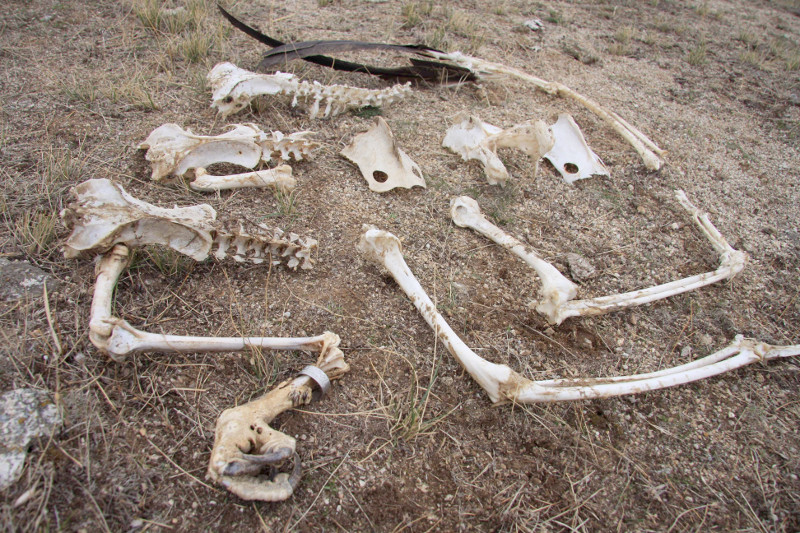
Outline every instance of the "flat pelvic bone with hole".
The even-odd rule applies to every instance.
[[[390,233],[371,226],[366,226],[358,247],[363,254],[389,272],[448,350],[482,388],[486,391],[493,402],[532,403],[602,398],[644,392],[683,384],[714,376],[759,361],[800,355],[800,345],[775,346],[738,336],[730,345],[701,359],[665,370],[629,376],[532,381],[517,373],[507,366],[490,362],[476,354],[461,340],[438,312],[435,305],[414,276],[403,258],[399,239]]]
[[[241,69],[230,63],[220,63],[211,70],[207,77],[212,90],[212,107],[217,109],[224,117],[242,110],[255,98],[259,96],[284,94],[293,96],[292,107],[296,106],[299,100],[309,101],[308,112],[311,118],[335,116],[349,109],[370,106],[378,107],[397,101],[411,92],[410,83],[377,90],[337,85],[326,86],[316,82],[300,81],[290,73],[260,74]]]
[[[275,155],[286,161],[291,159],[301,160],[309,156],[312,151],[320,145],[307,137],[313,132],[305,131],[285,135],[278,130],[267,134],[253,123],[243,124],[234,124],[228,132],[215,136],[197,135],[175,124],[165,124],[153,130],[145,141],[139,145],[138,149],[147,149],[146,158],[152,165],[151,180],[162,181],[169,176],[180,178],[193,169],[195,178],[189,185],[192,189],[203,191],[214,191],[246,187],[272,187],[284,192],[294,189],[296,183],[292,175],[292,168],[285,164],[275,168],[224,176],[208,175],[206,168],[216,163],[230,163],[252,169],[262,162],[269,163]]]
[[[533,249],[489,222],[482,214],[478,204],[474,199],[464,196],[451,200],[451,217],[456,225],[472,229],[505,248],[524,261],[536,271],[542,283],[541,299],[536,307],[537,312],[545,316],[551,324],[559,324],[569,317],[599,315],[625,308],[644,304],[687,292],[726,279],[731,279],[743,269],[747,260],[747,254],[732,248],[710,221],[707,214],[700,211],[688,199],[683,191],[679,190],[675,193],[678,201],[691,215],[695,222],[720,256],[720,265],[716,270],[656,286],[625,293],[584,300],[573,300],[577,293],[577,287],[555,268],[540,257]]]
[[[271,229],[261,225],[254,225],[250,232],[246,232],[241,224],[236,229],[216,221],[216,211],[207,204],[171,209],[160,208],[135,198],[126,192],[120,184],[107,179],[93,179],[72,188],[76,199],[60,214],[72,231],[64,248],[65,257],[72,258],[82,255],[104,253],[116,244],[124,244],[129,247],[157,244],[167,246],[198,261],[202,261],[211,255],[221,260],[230,257],[239,262],[249,261],[258,264],[270,260],[275,264],[285,262],[289,268],[310,269],[313,265],[312,254],[318,242],[310,238],[303,238],[293,233],[286,234],[278,228]]]
[[[543,121],[528,121],[505,130],[484,122],[475,116],[461,115],[456,119],[457,123],[447,130],[442,146],[462,156],[463,160],[476,160],[482,163],[489,183],[504,185],[511,176],[497,154],[497,148],[517,148],[533,158],[535,163],[534,177],[538,171],[538,160],[553,148],[554,138]]]
[[[576,101],[595,114],[608,124],[633,147],[640,156],[648,169],[659,170],[664,163],[662,156],[666,153],[639,130],[627,122],[614,112],[606,110],[595,101],[580,94],[559,82],[550,82],[528,74],[517,69],[500,64],[493,63],[457,52],[447,53],[430,50],[425,50],[426,54],[440,61],[450,61],[472,72],[479,79],[489,80],[506,77],[513,77],[531,84],[548,94],[570,98]]]
[[[126,321],[113,315],[113,292],[120,276],[129,263],[129,248],[119,243],[113,249],[101,257],[96,267],[96,279],[90,319],[90,339],[94,345],[117,361],[122,362],[127,354],[142,352],[224,352],[262,349],[316,351],[320,353],[315,367],[306,367],[301,376],[280,384],[277,388],[259,399],[224,411],[217,420],[214,445],[209,463],[208,476],[241,498],[249,500],[280,501],[291,496],[300,479],[301,465],[295,450],[295,440],[268,425],[278,414],[311,401],[314,382],[325,392],[331,379],[337,379],[350,369],[338,347],[341,339],[330,331],[315,337],[288,338],[266,337],[196,337],[148,333],[135,328]],[[266,467],[272,468],[290,458],[294,461],[293,472],[259,476],[260,471]]]

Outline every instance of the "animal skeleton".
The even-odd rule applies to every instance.
[[[609,172],[598,155],[591,150],[577,124],[569,114],[560,114],[556,123],[549,127],[555,141],[549,151],[541,156],[549,160],[561,174],[564,180],[568,183],[588,178],[594,175],[609,176]]]
[[[426,187],[420,168],[398,145],[386,121],[381,117],[376,117],[374,126],[367,131],[356,136],[352,141],[340,154],[357,165],[368,183],[370,189],[377,192],[385,192],[397,187],[410,188],[417,186]]]
[[[598,315],[633,306],[640,305],[686,292],[725,279],[731,279],[743,269],[747,259],[747,253],[733,249],[710,221],[707,214],[700,211],[688,199],[683,191],[679,190],[675,193],[678,201],[691,215],[694,221],[711,243],[720,256],[720,265],[715,271],[701,274],[641,290],[584,300],[572,300],[576,295],[576,286],[551,265],[539,257],[536,252],[485,219],[476,201],[464,195],[451,201],[451,217],[458,226],[471,228],[517,255],[537,272],[542,282],[542,298],[535,309],[547,318],[550,323],[559,324],[568,317]]]
[[[535,160],[534,177],[538,171],[538,160],[553,148],[554,140],[543,121],[528,121],[505,130],[484,122],[473,116],[463,115],[455,119],[459,122],[448,129],[441,145],[462,156],[464,160],[477,160],[482,163],[489,183],[503,185],[511,176],[497,155],[497,149],[504,147],[517,147]]]
[[[309,269],[313,267],[312,253],[318,242],[310,238],[303,238],[293,233],[286,234],[277,227],[270,231],[266,226],[256,226],[248,233],[241,224],[237,230],[216,222],[216,211],[207,204],[180,208],[164,209],[137,199],[127,193],[120,184],[107,179],[87,180],[72,190],[76,199],[60,215],[73,230],[65,245],[64,251],[67,258],[73,258],[86,253],[102,253],[110,249],[114,244],[123,243],[130,247],[152,244],[162,244],[201,262],[211,254],[220,260],[230,256],[238,262],[248,261],[258,264],[271,259],[276,264],[284,260],[289,268]]]
[[[494,403],[528,403],[594,399],[644,392],[688,383],[723,373],[759,361],[800,355],[800,345],[776,346],[738,336],[726,347],[702,359],[660,371],[629,376],[532,381],[517,373],[507,366],[490,362],[476,354],[461,340],[438,312],[435,305],[416,279],[403,258],[399,239],[391,233],[366,225],[358,249],[369,259],[386,269],[411,300],[414,305],[448,350],[473,378],[488,394]]]
[[[160,181],[170,175],[180,178],[191,170],[195,170],[195,180],[189,184],[192,189],[204,191],[214,191],[251,186],[262,187],[271,186],[283,192],[291,191],[296,186],[291,167],[284,165],[275,168],[225,176],[214,176],[207,173],[205,168],[215,163],[230,163],[253,169],[262,161],[269,163],[275,154],[287,162],[291,158],[302,160],[320,145],[307,137],[313,132],[305,131],[285,135],[278,130],[267,134],[253,123],[232,125],[231,130],[216,136],[197,135],[175,124],[165,124],[153,130],[145,141],[139,145],[139,149],[147,149],[146,158],[153,165],[151,180]]]
[[[447,53],[430,50],[426,50],[426,54],[438,60],[450,61],[471,71],[480,79],[488,79],[506,76],[511,76],[531,84],[548,94],[566,97],[573,99],[594,113],[607,123],[631,145],[641,157],[646,167],[652,170],[658,170],[664,163],[662,156],[666,153],[640,131],[631,125],[614,112],[606,110],[595,101],[580,94],[559,82],[549,82],[514,68],[480,59],[457,52]]]
[[[226,62],[216,65],[208,75],[208,80],[213,92],[212,107],[217,109],[224,117],[242,110],[257,96],[282,94],[293,95],[292,106],[297,106],[298,100],[311,101],[308,111],[311,118],[335,116],[351,108],[370,106],[380,106],[394,102],[411,92],[410,83],[379,90],[368,89],[337,85],[326,86],[315,81],[311,83],[296,79],[294,75],[280,72],[270,75],[251,72]],[[320,105],[324,103],[324,109],[320,110]]]

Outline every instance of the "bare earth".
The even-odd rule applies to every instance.
[[[266,47],[231,29],[208,0],[190,0],[187,12],[147,23],[157,5],[123,2],[13,1],[0,12],[0,256],[36,264],[62,283],[49,297],[51,327],[41,295],[0,305],[0,392],[26,386],[50,391],[65,413],[63,429],[33,445],[22,479],[1,495],[0,524],[8,531],[57,530],[542,531],[799,531],[800,521],[800,366],[797,359],[758,364],[707,381],[632,397],[549,405],[496,407],[445,351],[396,283],[354,250],[364,222],[391,231],[403,240],[406,260],[452,326],[477,353],[534,379],[628,374],[672,367],[715,351],[740,334],[775,344],[800,344],[800,230],[798,222],[800,163],[800,1],[469,2],[450,7],[382,1],[253,1],[227,4],[241,18],[282,40],[351,39],[428,45],[465,52],[565,84],[615,111],[670,153],[661,172],[647,171],[631,147],[586,109],[515,82],[417,89],[409,98],[380,110],[402,147],[423,169],[429,188],[375,194],[339,151],[372,122],[373,109],[312,121],[285,98],[263,99],[252,109],[222,121],[211,108],[204,75],[221,60],[253,70]],[[89,178],[114,178],[138,197],[163,207],[208,203],[225,219],[263,222],[318,239],[317,267],[308,272],[210,261],[198,264],[157,248],[141,250],[118,286],[115,312],[139,328],[165,333],[293,336],[335,331],[353,370],[321,401],[280,417],[274,427],[296,437],[306,472],[293,498],[277,504],[247,503],[204,481],[216,417],[226,408],[250,400],[315,360],[304,353],[142,355],[120,365],[99,354],[87,338],[94,263],[64,259],[59,248],[69,231],[58,221],[71,187]],[[674,199],[675,188],[682,188],[750,262],[736,279],[639,308],[590,319],[571,319],[553,329],[527,305],[537,296],[539,281],[516,257],[449,221],[449,199],[464,193],[474,197],[495,223],[529,243],[566,273],[568,252],[579,253],[598,270],[580,286],[580,298],[627,291],[715,269],[717,256]],[[149,165],[136,147],[156,126],[172,121],[201,134],[220,134],[228,123],[254,122],[266,130],[313,130],[324,145],[309,161],[293,164],[299,189],[289,198],[258,189],[207,195],[149,182]],[[559,112],[570,112],[613,175],[566,185],[547,163],[533,176],[533,161],[515,150],[500,153],[514,178],[508,187],[488,186],[481,168],[441,148],[443,134],[462,110],[503,128],[534,117],[552,123]],[[284,68],[310,80],[377,88],[387,84],[363,74],[342,74],[294,62]],[[398,64],[400,57],[355,55],[353,59]],[[522,23],[540,18],[545,28],[534,33]]]

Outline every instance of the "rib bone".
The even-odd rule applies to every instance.
[[[440,314],[403,259],[399,240],[392,234],[366,225],[358,248],[370,259],[383,267],[389,272],[448,350],[488,394],[493,402],[533,403],[602,398],[644,392],[683,384],[720,374],[758,361],[800,355],[800,345],[775,346],[738,336],[730,345],[702,359],[661,371],[630,376],[532,381],[513,371],[510,367],[489,362],[472,351],[455,333]]]
[[[543,260],[519,240],[507,234],[484,218],[477,203],[469,197],[461,197],[452,201],[451,216],[458,226],[471,228],[512,252],[536,270],[542,281],[542,299],[536,307],[537,312],[545,316],[551,324],[559,324],[567,318],[575,316],[595,316],[621,309],[648,303],[686,292],[726,279],[731,279],[744,268],[747,258],[747,253],[733,249],[710,221],[707,214],[700,211],[690,202],[683,191],[679,190],[675,194],[680,204],[688,211],[720,256],[720,266],[714,271],[693,276],[649,288],[613,295],[584,300],[572,300],[576,295],[576,287],[551,265]]]
[[[208,80],[213,92],[212,104],[224,117],[242,110],[257,96],[284,94],[293,96],[292,107],[296,106],[299,100],[310,101],[308,112],[311,118],[335,116],[351,108],[389,104],[403,97],[411,92],[410,83],[379,90],[375,90],[338,85],[325,86],[317,82],[300,81],[291,74],[278,72],[271,75],[254,73],[240,68],[230,63],[220,63],[215,66],[208,75]],[[321,112],[320,108],[321,103],[325,106]]]
[[[497,155],[497,148],[518,148],[535,160],[534,177],[538,171],[538,160],[553,147],[553,138],[543,121],[528,121],[504,130],[484,122],[473,116],[463,115],[455,119],[459,122],[448,129],[442,144],[446,148],[462,156],[464,160],[477,160],[482,163],[489,184],[504,184],[511,177],[506,168]]]
[[[293,233],[286,235],[279,229],[272,230],[260,225],[247,232],[241,224],[238,228],[231,228],[216,221],[216,211],[207,204],[191,207],[167,209],[157,207],[137,199],[127,193],[120,184],[106,179],[87,180],[73,189],[76,200],[60,213],[68,226],[74,228],[64,247],[65,256],[70,259],[86,253],[103,253],[119,242],[131,247],[153,244],[165,245],[198,261],[202,261],[211,253],[220,260],[230,256],[238,262],[247,261],[259,264],[270,258],[277,263],[285,261],[288,267],[308,269],[314,265],[311,256],[317,244],[316,239],[302,238]]]
[[[648,169],[657,170],[665,163],[661,157],[665,153],[639,130],[631,125],[614,112],[608,111],[593,100],[582,95],[562,84],[557,82],[549,82],[528,74],[524,72],[501,64],[493,63],[457,52],[447,53],[427,51],[428,55],[443,61],[451,61],[463,67],[468,69],[480,78],[488,79],[506,76],[511,76],[531,84],[548,94],[571,98],[578,102],[598,116],[608,124],[630,144],[640,156]]]

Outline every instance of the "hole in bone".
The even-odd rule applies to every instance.
[[[376,182],[381,183],[385,183],[388,179],[388,174],[382,171],[377,171],[377,170],[373,172],[373,178]]]
[[[578,166],[572,163],[566,163],[564,166],[564,170],[569,174],[576,174],[580,171],[579,170]]]

